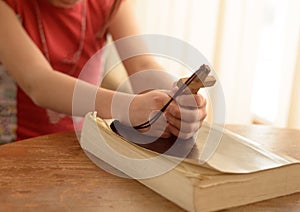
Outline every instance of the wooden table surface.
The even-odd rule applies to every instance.
[[[96,166],[87,158],[80,146],[74,132],[67,132],[39,137],[4,145],[0,146],[0,211],[144,211],[182,211],[182,209],[172,203],[136,181],[129,179],[120,178],[107,173]],[[300,130],[284,129],[279,129],[263,126],[248,126],[230,125],[226,128],[252,139],[275,151],[279,149],[284,153],[300,160]],[[230,211],[300,211],[300,193],[227,210]]]

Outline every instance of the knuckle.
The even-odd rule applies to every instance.
[[[199,95],[195,95],[195,99],[198,105],[200,105],[203,100],[202,101],[202,96],[198,94]]]
[[[157,96],[153,98],[154,108],[156,109],[160,109],[161,105],[162,107],[163,101],[162,97],[158,96]]]
[[[203,110],[201,114],[200,120],[201,120],[205,119],[207,115],[207,111],[205,110]]]
[[[176,106],[172,106],[170,109],[171,114],[175,117],[180,117],[181,115],[180,109]]]
[[[172,134],[168,132],[164,132],[161,136],[163,138],[169,138],[171,135]]]
[[[206,102],[206,98],[201,95],[198,95],[198,99],[197,102],[198,106],[202,107],[206,106],[207,100]]]

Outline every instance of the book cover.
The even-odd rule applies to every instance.
[[[191,140],[181,140],[176,138],[164,139],[154,139],[148,136],[141,135],[116,121],[99,119],[96,113],[90,113],[86,115],[80,141],[80,145],[94,163],[104,169],[103,161],[116,169],[107,169],[113,174],[130,177],[137,180],[146,186],[188,211],[214,211],[247,204],[294,193],[300,192],[300,163],[296,159],[268,151],[253,141],[216,126],[205,124]]]

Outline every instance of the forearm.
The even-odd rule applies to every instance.
[[[31,97],[37,105],[58,112],[76,116],[83,116],[87,113],[93,111],[97,111],[99,117],[104,118],[119,118],[123,113],[127,113],[129,111],[125,111],[124,105],[129,105],[130,100],[135,96],[133,95],[108,90],[86,82],[55,71],[53,71],[43,75],[43,79],[33,85],[36,91]]]
[[[135,12],[131,1],[123,1],[116,15],[112,21],[109,27],[109,31],[113,38],[115,46],[127,72],[130,77],[131,84],[135,93],[138,93],[144,90],[147,90],[150,86],[155,89],[171,89],[174,79],[172,79],[171,75],[166,72],[164,67],[161,66],[149,52],[147,44],[143,38],[142,34],[139,28],[139,24],[135,16]]]
[[[0,60],[7,70],[17,83],[20,88],[29,96],[36,105],[62,113],[71,115],[82,116],[91,111],[97,111],[99,116],[103,118],[112,118],[111,105],[113,98],[114,92],[100,88],[54,70],[52,68],[46,59],[24,30],[10,7],[0,0]],[[122,99],[128,99],[127,97]],[[117,95],[122,97],[122,95]]]
[[[165,68],[158,63],[152,56],[142,55],[144,56],[137,56],[124,61],[122,61],[128,73],[131,84],[134,92],[137,93],[144,92],[142,91],[153,89],[159,89],[170,90],[172,87],[175,80],[165,69]]]

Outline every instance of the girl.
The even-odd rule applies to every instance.
[[[5,140],[18,140],[40,135],[69,130],[74,130],[71,115],[82,116],[91,111],[83,110],[76,114],[72,114],[72,98],[77,79],[84,65],[96,52],[102,48],[106,41],[106,34],[110,34],[114,40],[140,34],[133,15],[129,0],[122,1],[118,0],[0,0],[0,61],[4,68],[4,72],[12,77],[17,86],[16,93],[16,120],[9,115],[9,121],[15,121],[16,127],[7,127],[13,124],[1,121],[2,129],[6,128]],[[111,109],[114,96],[119,95],[121,101],[123,94],[102,88],[97,88],[95,103],[95,109],[100,118],[117,118],[121,120],[125,116],[129,118],[129,122],[124,124],[138,125],[148,120],[150,113],[159,110],[170,98],[166,92],[155,90],[136,95],[131,95],[132,99],[128,112],[120,108],[113,114]],[[167,124],[163,129],[159,128],[161,137],[168,137],[172,134],[184,138],[190,138],[200,126],[206,115],[206,102],[204,98],[199,95],[187,95],[179,97],[177,103],[173,101],[164,114]],[[129,76],[145,69],[161,69],[150,56],[141,56],[132,58],[123,62]],[[1,90],[14,83],[1,81]],[[2,95],[1,100],[3,107],[12,107],[3,100],[6,95]],[[83,82],[87,89],[96,89],[90,83]],[[192,109],[188,106],[192,102],[196,102],[197,106]],[[170,89],[169,83],[166,78],[165,86]],[[5,120],[5,115],[1,114],[1,120]]]

